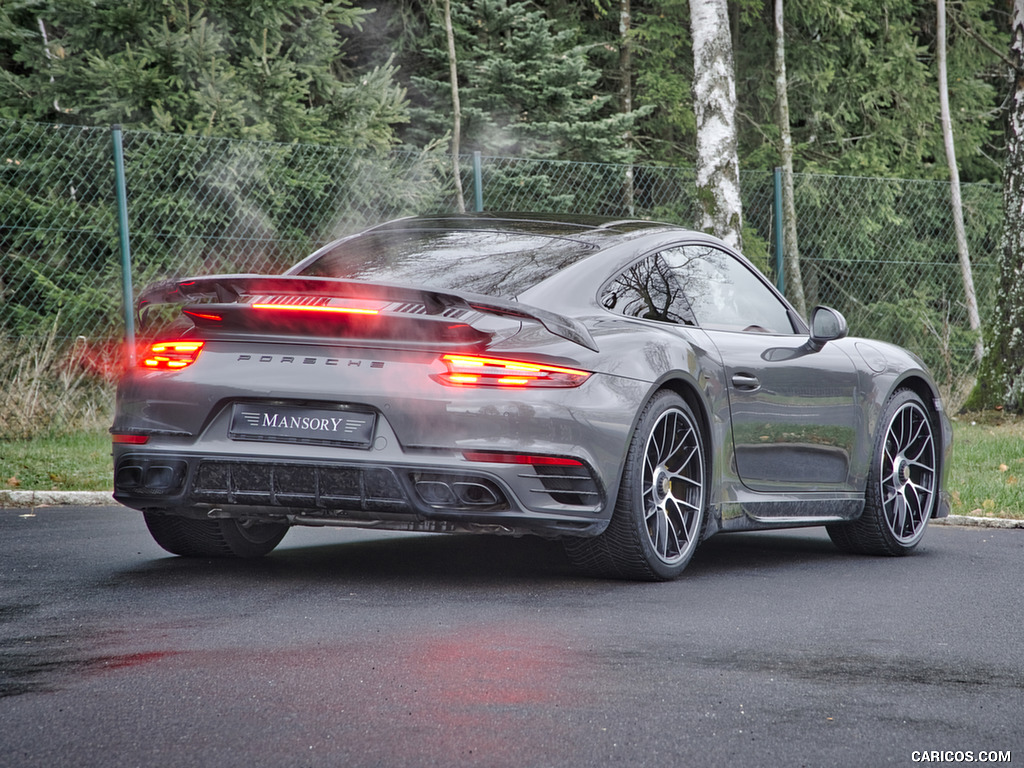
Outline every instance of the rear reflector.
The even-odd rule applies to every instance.
[[[483,451],[464,451],[463,455],[466,460],[476,462],[554,466],[583,466],[582,462],[574,459],[539,455]]]
[[[591,375],[588,371],[511,360],[452,354],[445,354],[441,358],[448,371],[433,377],[444,384],[454,386],[474,386],[523,388],[568,388],[580,386]]]
[[[146,353],[141,358],[139,363],[140,367],[156,370],[180,370],[194,363],[197,359],[204,345],[204,341],[172,341],[152,343]]]
[[[222,315],[210,313],[204,313],[186,309],[182,311],[186,315],[197,319],[206,320],[217,322],[221,322],[223,319]]]
[[[142,445],[147,443],[149,439],[149,435],[129,434],[121,434],[115,433],[111,435],[113,444]]]

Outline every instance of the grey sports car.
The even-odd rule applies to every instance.
[[[835,309],[816,307],[808,325],[748,260],[710,236],[667,224],[574,217],[473,214],[399,219],[327,245],[280,276],[224,275],[170,281],[148,288],[139,300],[140,328],[150,316],[176,316],[145,344],[119,386],[113,434],[116,500],[141,511],[156,542],[183,556],[261,556],[271,551],[292,525],[349,526],[434,532],[529,533],[561,538],[570,559],[586,571],[603,576],[656,580],[678,577],[702,539],[717,532],[824,525],[840,550],[900,556],[917,546],[930,518],[948,515],[950,498],[943,488],[952,435],[935,383],[918,357],[887,343],[847,337],[847,323]]]

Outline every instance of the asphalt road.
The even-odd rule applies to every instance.
[[[1024,591],[1020,587],[1024,531],[933,527],[913,557],[886,559],[841,555],[818,530],[714,537],[704,544],[681,581],[665,584],[634,584],[582,579],[568,567],[557,544],[543,541],[295,529],[270,557],[253,563],[192,561],[167,556],[149,538],[139,515],[117,508],[0,509],[0,766],[320,767],[513,766],[883,766],[945,763],[958,756],[1024,759]]]

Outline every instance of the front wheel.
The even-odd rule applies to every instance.
[[[204,520],[153,512],[144,512],[145,521],[154,540],[164,549],[173,554],[189,557],[253,558],[264,556],[274,549],[287,532],[289,526],[282,523],[263,523],[224,519]]]
[[[571,560],[585,570],[599,576],[658,581],[673,579],[682,573],[696,549],[704,529],[707,501],[707,473],[704,442],[696,419],[689,405],[675,393],[662,390],[649,402],[641,416],[628,451],[618,498],[608,528],[598,537],[565,539],[565,548]]]
[[[921,539],[935,506],[938,487],[938,456],[932,421],[920,397],[910,390],[899,390],[892,397],[885,408],[881,422],[883,428],[877,439],[872,467],[869,472],[864,512],[857,521],[826,526],[829,536],[840,549],[854,553],[896,556],[905,555],[915,548]]]

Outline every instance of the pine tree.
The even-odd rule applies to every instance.
[[[635,154],[623,139],[635,118],[617,112],[613,94],[596,90],[602,72],[591,63],[574,30],[556,30],[554,22],[534,5],[516,0],[471,0],[451,3],[459,69],[463,151],[478,150],[490,155],[611,162],[628,162]],[[447,54],[439,21],[433,21],[423,51],[426,73],[411,79],[421,106],[413,110],[412,128],[405,133],[411,143],[425,145],[448,132],[450,108]]]
[[[395,125],[405,119],[404,91],[394,83],[395,67],[386,62],[360,72],[346,67],[342,34],[357,27],[367,14],[339,0],[265,0],[252,4],[226,0],[5,0],[0,6],[0,116],[18,120],[6,134],[5,155],[19,160],[19,172],[0,188],[6,226],[0,227],[0,285],[18,286],[0,296],[0,326],[17,330],[37,328],[59,316],[68,325],[85,312],[107,319],[95,327],[116,327],[118,296],[110,287],[117,248],[113,209],[109,124],[123,124],[131,200],[133,258],[137,282],[183,271],[232,271],[237,266],[278,270],[297,243],[321,243],[336,222],[308,213],[338,195],[338,185],[350,185],[350,167],[336,149],[387,149],[395,144]],[[39,235],[69,228],[90,233],[71,254],[58,238]],[[310,170],[311,143],[334,145],[319,155],[319,165]],[[29,121],[71,124],[81,130],[53,130]],[[238,138],[272,140],[280,145],[229,140]]]
[[[288,141],[325,142],[357,147],[387,147],[394,142],[394,126],[406,120],[404,92],[393,83],[394,67],[386,64],[360,74],[344,67],[343,33],[358,29],[367,14],[346,0],[276,0],[254,4],[217,0],[57,0],[43,5],[35,0],[11,0],[0,7],[0,117],[91,125],[118,124],[168,132]]]

